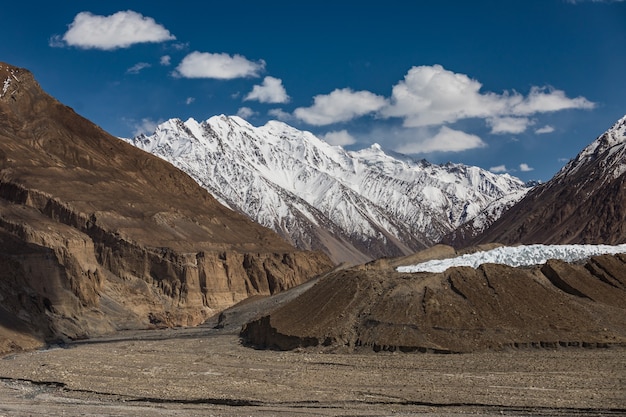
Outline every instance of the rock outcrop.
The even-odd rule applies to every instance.
[[[113,137],[42,91],[30,72],[0,62],[0,169],[0,353],[21,348],[30,348],[49,340],[86,337],[119,329],[198,324],[214,313],[251,295],[274,293],[301,283],[333,266],[325,254],[296,250],[271,231],[224,207],[186,175],[166,162]]]
[[[558,348],[571,346],[590,347],[606,347],[626,344],[626,254],[612,256],[606,255],[591,258],[584,265],[552,260],[543,265],[530,268],[515,268],[503,265],[485,264],[476,269],[468,267],[453,267],[442,273],[399,273],[390,268],[351,269],[329,274],[310,289],[288,303],[247,324],[242,331],[242,337],[247,344],[261,348],[286,349],[315,346],[324,349],[352,351],[362,349],[451,353],[493,349],[536,347]]]

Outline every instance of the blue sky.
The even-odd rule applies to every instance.
[[[150,132],[157,123],[173,117],[204,120],[216,114],[241,115],[256,126],[276,118],[350,149],[360,149],[373,143],[437,163],[460,162],[518,176],[524,180],[547,179],[626,112],[626,1],[570,0],[410,1],[251,1],[233,0],[196,2],[120,1],[7,2],[0,11],[0,60],[31,70],[47,92],[118,137]]]

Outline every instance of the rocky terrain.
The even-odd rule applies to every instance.
[[[452,267],[441,273],[402,273],[395,271],[396,266],[415,262],[415,257],[384,262],[380,261],[357,268],[348,269],[329,274],[310,289],[291,301],[246,324],[242,332],[243,339],[251,346],[276,349],[292,349],[312,346],[335,351],[387,351],[457,353],[530,346],[554,348],[571,346],[602,347],[626,344],[626,254],[596,256],[581,264],[570,264],[556,259],[535,267],[517,268],[496,264],[484,264],[476,269],[469,267]],[[437,246],[421,254],[424,259],[448,257],[455,253],[451,247]]]
[[[1,63],[0,71],[3,88],[0,97],[0,353],[42,345],[47,340],[84,338],[121,329],[198,324],[214,313],[251,295],[275,293],[303,282],[332,266],[331,261],[322,253],[304,253],[293,248],[273,232],[224,207],[186,175],[166,162],[113,137],[43,92],[29,71]]]

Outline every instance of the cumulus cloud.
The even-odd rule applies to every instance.
[[[261,85],[255,85],[252,90],[244,99],[243,101],[256,100],[262,103],[288,103],[289,98],[283,85],[282,84],[282,80],[271,76],[266,76]]]
[[[452,129],[446,126],[442,126],[436,135],[424,140],[417,140],[413,142],[402,145],[396,148],[396,151],[407,154],[413,154],[439,152],[457,152],[472,149],[486,147],[487,145],[481,138],[475,135]]]
[[[151,67],[151,64],[144,62],[140,62],[129,68],[125,71],[129,74],[137,74],[143,69]]]
[[[535,169],[529,166],[529,165],[525,163],[521,163],[519,167],[522,172],[527,172],[532,171]]]
[[[270,109],[267,114],[279,120],[284,121],[289,121],[293,119],[294,117],[289,113],[279,108],[274,108],[276,109]]]
[[[489,172],[490,171],[494,173],[504,173],[508,171],[505,165],[499,165],[497,166],[496,166],[489,168]]]
[[[524,132],[528,126],[534,124],[531,120],[527,118],[507,117],[497,117],[493,118],[487,119],[487,123],[491,128],[491,133],[496,134],[516,134]]]
[[[532,87],[528,95],[524,97],[521,93],[504,91],[501,95],[491,92],[482,92],[482,83],[465,75],[447,70],[440,65],[412,67],[403,79],[393,87],[389,105],[380,110],[381,116],[402,118],[405,127],[413,127],[439,125],[450,123],[469,118],[481,118],[493,121],[492,127],[501,127],[502,131],[515,129],[519,132],[525,122],[527,126],[531,123],[525,117],[538,113],[553,112],[568,109],[592,109],[596,105],[583,97],[569,98],[563,91],[548,87]],[[520,120],[513,121],[513,117]]]
[[[162,121],[155,121],[149,118],[144,118],[139,121],[132,121],[131,124],[133,129],[133,133],[136,137],[141,134],[152,134],[156,129],[159,123],[162,123]]]
[[[161,56],[160,60],[160,64],[163,66],[167,66],[171,65],[171,57],[168,55],[163,55],[165,56]]]
[[[261,60],[257,62],[251,61],[240,55],[236,54],[232,56],[225,53],[206,53],[195,51],[187,55],[176,68],[175,75],[186,78],[201,78],[230,79],[250,77],[258,77],[265,67],[265,62]]]
[[[239,108],[236,115],[244,119],[246,119],[253,116],[257,113],[250,108],[248,107],[242,107],[240,108]]]
[[[344,129],[339,131],[333,131],[329,132],[322,136],[323,140],[332,145],[347,146],[356,143],[356,139],[351,135],[350,135],[348,131]]]
[[[537,134],[544,134],[551,133],[555,131],[555,128],[549,125],[546,125],[546,126],[536,129],[535,132]]]
[[[569,109],[592,109],[596,105],[583,97],[579,97],[572,99],[568,98],[563,91],[554,89],[549,87],[535,87],[531,88],[529,95],[522,100],[514,104],[509,111],[515,115],[529,115],[537,113],[542,113],[559,111]]]
[[[67,32],[63,36],[55,35],[50,40],[50,46],[56,47],[63,46],[74,46],[85,49],[91,49],[112,50],[120,48],[126,48],[138,43],[157,43],[177,39],[166,28],[156,22],[153,18],[144,16],[131,10],[117,12],[109,16],[95,15],[89,12],[81,12],[76,15]]]
[[[295,117],[309,124],[319,126],[348,121],[361,116],[378,111],[387,104],[386,98],[367,91],[354,91],[348,88],[337,89],[327,95],[318,95],[314,97],[314,104],[310,107],[303,107],[297,108],[294,112]]]

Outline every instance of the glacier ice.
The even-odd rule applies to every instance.
[[[397,271],[410,273],[419,272],[443,272],[450,267],[465,266],[476,268],[485,263],[492,263],[503,264],[515,267],[539,265],[550,259],[558,259],[568,262],[574,262],[596,255],[607,254],[626,253],[626,244],[616,245],[549,245],[535,244],[533,245],[523,245],[512,247],[507,246],[460,256],[441,260],[433,260],[413,265],[397,267]]]

